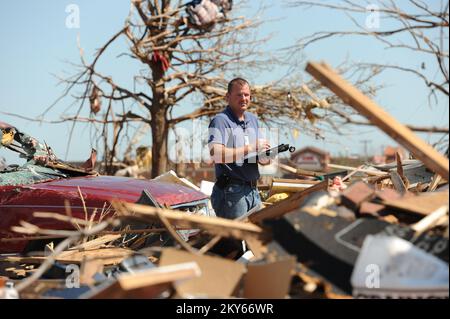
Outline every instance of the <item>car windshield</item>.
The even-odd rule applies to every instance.
[[[1,171],[0,172],[0,185],[2,186],[11,185],[9,186],[23,185],[27,185],[36,183],[41,182],[48,181],[60,178],[66,178],[69,176],[55,169],[42,166],[43,165],[36,165],[31,162],[27,162],[25,165],[21,166],[16,165],[12,165],[8,166]]]
[[[89,173],[81,172],[76,168],[64,163],[55,156],[50,148],[45,144],[40,143],[37,139],[19,131],[18,129],[6,123],[0,122],[0,148],[2,152],[9,151],[18,155],[19,158],[25,159],[26,163],[21,166],[16,164],[11,165],[7,165],[0,155],[0,186],[5,186],[28,185],[36,183],[74,176],[85,175]]]

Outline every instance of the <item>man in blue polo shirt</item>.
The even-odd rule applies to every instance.
[[[250,103],[251,95],[249,83],[245,79],[237,78],[229,82],[226,97],[228,104],[225,110],[214,117],[209,126],[209,138],[208,142],[210,153],[215,164],[216,182],[213,188],[211,199],[212,204],[217,216],[232,219],[238,218],[253,208],[261,205],[261,200],[256,185],[259,176],[258,164],[255,157],[244,161],[244,157],[250,153],[262,151],[270,148],[267,141],[259,138],[257,117],[253,114],[246,111]],[[271,161],[259,159],[259,163],[266,166]]]

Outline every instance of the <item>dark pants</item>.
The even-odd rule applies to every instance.
[[[261,200],[257,188],[249,185],[245,185],[230,183],[222,189],[215,185],[214,185],[211,197],[211,204],[217,216],[222,218],[235,219],[243,215],[256,206],[261,206]]]

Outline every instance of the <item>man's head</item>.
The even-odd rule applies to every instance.
[[[251,97],[250,87],[249,83],[245,80],[241,78],[236,78],[229,82],[226,97],[228,104],[236,115],[241,116],[247,109],[250,103]]]

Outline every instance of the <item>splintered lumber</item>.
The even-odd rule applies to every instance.
[[[72,263],[81,264],[82,261],[88,259],[95,259],[101,261],[105,265],[115,265],[120,263],[124,259],[130,256],[134,253],[132,250],[124,248],[116,247],[111,247],[109,248],[104,248],[96,249],[81,251],[66,251],[56,258],[56,261],[63,263]]]
[[[66,251],[62,253],[55,258],[55,261],[65,264],[81,264],[83,260],[90,259],[97,259],[102,261],[103,265],[114,265],[120,263],[124,259],[128,257],[134,253],[133,251],[128,249],[116,247],[107,248],[97,249],[82,251]],[[27,257],[15,256],[0,256],[0,262],[18,262],[28,264],[40,264],[47,260],[48,257],[42,256],[31,256]]]
[[[416,158],[420,160],[432,171],[438,173],[446,179],[449,180],[449,161],[432,147],[413,133],[409,128],[399,122],[374,102],[353,86],[334,71],[331,67],[324,63],[311,63],[306,66],[306,71],[341,98],[344,102],[351,106],[361,114],[365,116],[370,122],[378,127],[391,137],[410,151]]]
[[[428,187],[427,192],[431,192],[435,191],[440,182],[441,182],[442,178],[439,174],[435,174],[432,179]]]
[[[260,227],[251,223],[226,219],[218,217],[211,218],[213,217],[194,215],[190,215],[184,212],[166,209],[157,208],[138,204],[124,203],[114,202],[113,205],[116,209],[118,215],[127,216],[150,220],[158,220],[160,215],[164,216],[173,226],[188,229],[201,229],[213,235],[219,235],[223,237],[233,237],[237,239],[245,239],[249,237],[264,238],[266,235],[265,231]]]
[[[307,196],[317,191],[326,190],[328,185],[328,179],[319,183],[300,192],[294,194],[288,198],[273,205],[269,207],[267,207],[248,216],[249,220],[254,223],[259,223],[266,219],[278,218],[291,211],[298,208]]]
[[[119,234],[109,234],[84,243],[70,248],[69,250],[87,250],[100,248],[101,246],[105,244],[113,241],[116,240],[122,236]]]

